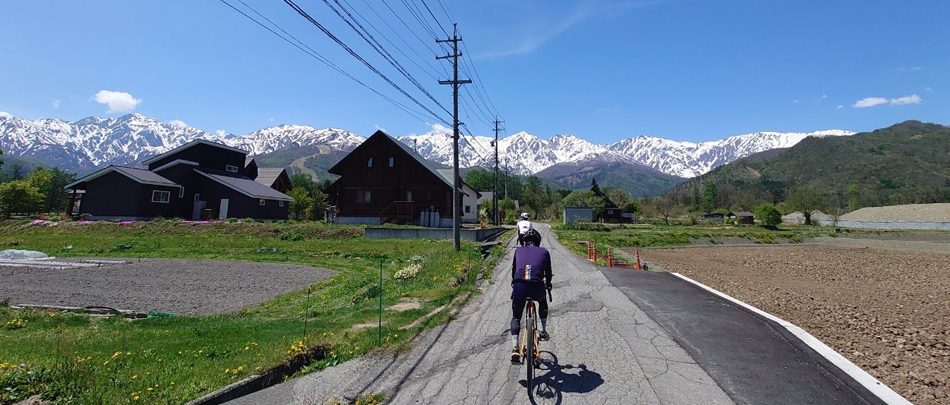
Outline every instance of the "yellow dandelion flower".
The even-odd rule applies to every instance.
[[[175,382],[170,382],[170,385],[175,385]]]
[[[133,400],[138,400],[139,398],[139,396],[135,396],[134,395]]]
[[[148,391],[153,391],[153,388],[151,387],[149,387],[145,390]]]
[[[225,368],[227,369],[223,372],[228,373],[230,372],[230,368]]]
[[[108,360],[104,362],[103,365],[107,365],[109,362],[109,360]]]
[[[130,352],[126,352],[126,356],[129,356],[133,354]]]
[[[179,351],[178,354],[181,355],[182,353],[182,351]]]
[[[130,378],[134,380],[135,378],[136,380],[138,376],[136,375],[134,375]]]
[[[244,350],[247,351],[245,350],[249,350],[249,346],[245,346]]]

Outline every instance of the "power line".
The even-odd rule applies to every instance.
[[[438,70],[421,55],[410,45],[405,40],[386,20],[382,18],[376,10],[365,0],[363,2],[408,48],[435,73],[435,75],[418,63],[415,59],[410,56],[401,48],[378,29],[354,7],[345,0],[341,0],[365,22],[381,37],[386,40],[389,44],[422,71],[437,81]]]
[[[432,18],[447,37],[449,36],[449,35],[441,23],[435,16],[431,9],[429,7],[425,0],[420,0]]]
[[[323,0],[325,4],[329,7],[353,30],[391,65],[395,68],[424,94],[446,112],[451,113],[409,73],[375,38],[363,25],[359,23],[353,15],[337,0],[333,0],[340,9],[335,8],[328,0]],[[350,18],[350,21],[339,12],[341,10]],[[354,27],[353,23],[357,24]]]
[[[415,118],[423,122],[428,121],[420,116],[424,114],[400,103],[388,96],[371,87],[344,70],[340,68],[272,21],[247,4],[243,1],[239,0],[242,4],[282,32],[288,36],[283,36],[272,29],[233,5],[224,0],[218,0],[229,7],[286,42],[313,58],[381,97],[398,108]],[[292,38],[296,43],[286,37]]]
[[[355,58],[397,90],[435,118],[447,124],[447,122],[404,90],[362,57],[346,44],[313,18],[301,8],[292,0],[282,0],[299,14],[320,30]]]

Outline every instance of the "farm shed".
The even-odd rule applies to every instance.
[[[738,211],[736,212],[730,212],[727,216],[730,220],[735,220],[737,224],[743,224],[754,225],[754,214],[750,212],[746,211]]]
[[[563,224],[574,224],[580,222],[593,222],[595,218],[592,207],[565,207],[563,213]]]

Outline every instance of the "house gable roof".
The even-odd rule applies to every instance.
[[[273,185],[281,175],[287,176],[284,168],[258,168],[258,176],[254,180],[259,183],[272,188]]]
[[[425,168],[451,189],[453,187],[452,174],[452,169],[443,169],[436,163],[425,159],[411,148],[380,130],[377,130],[374,134],[352,151],[327,171],[334,174],[343,175],[339,171],[343,164],[351,159],[351,156],[356,156],[370,140],[378,137],[382,137],[392,143]],[[467,187],[472,188],[463,181],[461,181],[462,188]],[[447,170],[447,173],[443,173],[442,170]],[[473,189],[472,190],[478,195],[478,192]]]
[[[80,184],[94,180],[109,173],[115,172],[141,184],[174,187],[179,187],[178,184],[153,172],[144,169],[122,166],[111,165],[77,180],[65,186],[64,189],[70,189]]]
[[[197,173],[227,187],[253,198],[274,200],[293,201],[293,198],[262,184],[243,176],[235,176],[230,173],[198,167],[193,169]]]
[[[220,143],[215,142],[204,139],[196,139],[192,141],[161,154],[152,157],[142,162],[143,165],[147,165],[153,162],[157,161],[195,146],[201,144],[207,145],[223,149],[241,153],[247,155],[248,152],[243,150]]]

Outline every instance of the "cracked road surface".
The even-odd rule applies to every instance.
[[[541,346],[544,364],[537,374],[538,389],[535,402],[539,404],[730,404],[734,403],[708,374],[657,324],[635,305],[594,266],[559,244],[547,226],[540,225],[544,246],[550,250],[554,267],[554,301],[550,304],[549,328],[552,338]],[[453,322],[419,334],[409,351],[368,355],[319,372],[301,377],[235,400],[230,404],[321,404],[329,398],[353,398],[359,393],[386,392],[386,404],[493,404],[530,403],[524,385],[525,367],[510,364],[510,338],[508,332],[510,316],[510,271],[513,254],[513,243],[493,274],[494,283],[483,283],[483,292],[462,308]]]

